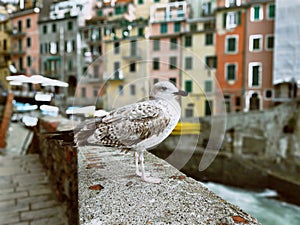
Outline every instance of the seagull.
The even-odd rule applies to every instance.
[[[102,117],[90,119],[89,121],[84,121],[74,129],[74,141],[77,147],[89,145],[97,145],[115,147],[127,152],[132,150],[135,151],[135,161],[136,175],[140,177],[143,181],[151,183],[160,183],[162,179],[151,177],[146,175],[144,164],[144,151],[151,149],[159,144],[168,137],[180,119],[181,108],[175,96],[188,96],[187,92],[177,89],[175,85],[167,81],[163,81],[155,84],[150,94],[149,100],[139,102],[118,108],[109,112]]]

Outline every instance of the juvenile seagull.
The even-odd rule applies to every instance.
[[[150,100],[141,102],[139,102],[121,107],[110,112],[106,115],[100,118],[94,118],[87,122],[85,121],[74,130],[74,140],[77,146],[92,145],[96,145],[116,147],[124,151],[135,150],[135,159],[136,173],[144,181],[152,183],[160,183],[160,178],[147,177],[145,173],[143,152],[148,149],[152,148],[161,143],[164,139],[168,137],[178,122],[180,117],[181,108],[177,100],[176,101],[176,96],[187,96],[186,92],[177,89],[172,83],[165,81],[155,84],[151,92]],[[139,167],[139,162],[140,162],[141,171]]]

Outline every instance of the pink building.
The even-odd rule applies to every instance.
[[[39,8],[32,4],[21,5],[16,12],[11,15],[12,25],[12,36],[11,52],[12,62],[15,66],[17,70],[17,74],[21,74],[30,75],[38,74],[39,70],[39,43],[38,24]]]
[[[175,83],[179,88],[180,84],[181,56],[181,35],[186,25],[186,20],[188,16],[187,3],[185,2],[174,2],[165,4],[155,5],[151,8],[150,19],[150,37],[151,41],[150,48],[150,53],[152,65],[150,68],[150,86],[159,81],[164,80],[168,80]]]

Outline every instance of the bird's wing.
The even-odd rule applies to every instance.
[[[122,107],[111,112],[100,120],[90,123],[80,129],[75,136],[76,143],[83,143],[83,139],[87,139],[89,143],[126,148],[130,148],[134,145],[154,135],[159,135],[166,127],[169,124],[170,118],[166,115],[161,107],[152,101],[146,101]]]

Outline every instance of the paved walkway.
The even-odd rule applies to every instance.
[[[0,225],[63,225],[67,224],[67,219],[64,213],[64,207],[56,200],[43,167],[39,159],[38,155],[32,154],[34,155],[12,156],[0,156]]]

